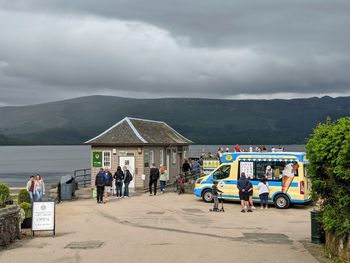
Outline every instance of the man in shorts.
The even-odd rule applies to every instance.
[[[239,191],[239,195],[241,203],[242,210],[240,211],[243,213],[248,212],[252,212],[252,211],[249,205],[249,192],[250,188],[252,191],[251,182],[246,177],[244,172],[242,172],[239,179],[237,183],[237,187]]]

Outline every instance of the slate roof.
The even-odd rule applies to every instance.
[[[96,145],[151,145],[183,145],[192,144],[193,142],[180,134],[164,122],[134,118],[126,117],[108,129],[89,141],[85,142],[85,144]]]

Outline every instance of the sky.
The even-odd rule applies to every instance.
[[[266,99],[279,98],[286,99],[319,96],[350,96],[350,1],[328,0],[191,0],[0,0],[0,106],[13,105],[26,105],[90,95],[104,95],[143,98],[179,97],[234,99]]]

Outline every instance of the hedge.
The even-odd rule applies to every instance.
[[[322,214],[321,220],[324,228],[327,231],[333,232],[341,236],[346,236],[350,235],[350,117],[345,117],[333,122],[329,119],[324,123],[319,124],[313,131],[306,145],[307,157],[310,163],[308,171],[312,184],[312,192],[314,200],[322,200],[322,204],[321,208]]]

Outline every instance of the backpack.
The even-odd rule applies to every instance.
[[[105,184],[105,179],[103,174],[99,173],[98,175],[97,173],[96,180],[96,186],[104,186]]]

